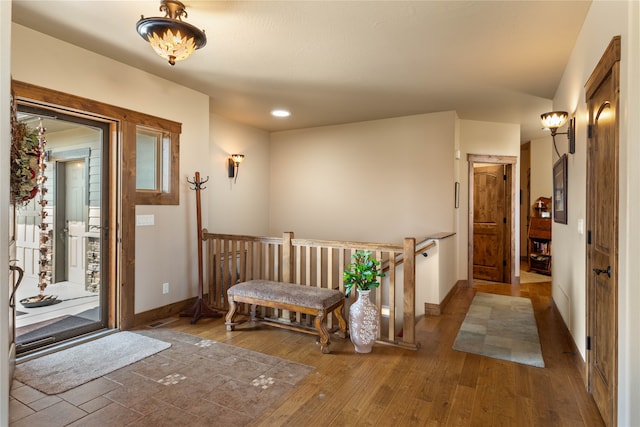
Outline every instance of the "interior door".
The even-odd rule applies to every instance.
[[[611,427],[617,425],[617,341],[618,235],[618,103],[619,81],[619,37],[616,49],[614,41],[594,72],[587,85],[587,102],[589,113],[590,132],[587,155],[587,249],[586,253],[587,279],[587,321],[588,335],[587,370],[588,387],[606,424]]]
[[[479,166],[474,168],[473,219],[473,278],[477,279],[504,282],[505,256],[505,233],[506,225],[505,178],[505,165],[500,165]]]

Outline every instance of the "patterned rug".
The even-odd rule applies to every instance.
[[[108,378],[118,382],[126,372],[135,373],[157,384],[162,384],[158,393],[153,395],[153,399],[165,402],[210,421],[204,425],[229,426],[242,426],[258,418],[266,409],[275,405],[288,395],[295,385],[313,371],[313,367],[227,344],[164,328],[136,331],[136,332],[171,343],[171,347],[139,365]]]
[[[538,367],[544,367],[537,327],[531,301],[525,298],[490,294],[478,292],[475,296],[453,345],[453,349],[461,351]]]

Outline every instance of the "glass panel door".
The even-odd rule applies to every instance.
[[[27,352],[105,328],[107,324],[108,302],[108,248],[107,227],[109,178],[108,155],[109,128],[105,123],[29,106],[18,106],[18,117],[33,131],[41,125],[45,128],[44,180],[39,185],[46,190],[16,209],[16,249],[17,265],[24,269],[24,279],[17,292],[16,301],[16,342],[18,354]]]

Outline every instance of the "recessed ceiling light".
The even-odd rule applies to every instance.
[[[271,111],[271,115],[275,117],[281,117],[279,118],[288,117],[292,114],[289,111],[281,109],[276,109]]]

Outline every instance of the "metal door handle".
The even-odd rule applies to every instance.
[[[602,273],[606,273],[609,279],[611,276],[611,268],[609,265],[605,271],[605,269],[601,269],[595,268],[593,270],[596,275],[600,275]]]
[[[18,273],[18,277],[17,281],[14,285],[13,290],[10,296],[9,300],[9,304],[10,308],[15,308],[15,303],[14,298],[17,290],[23,278],[24,272],[24,270],[18,266],[12,265],[10,265],[9,268],[11,271],[15,271]]]

